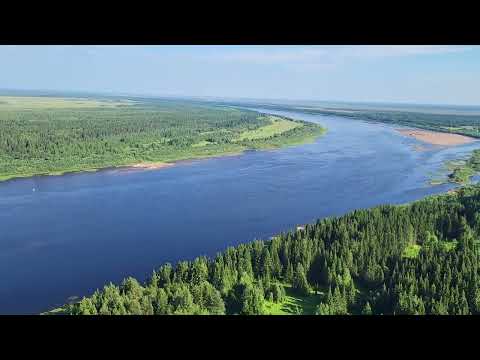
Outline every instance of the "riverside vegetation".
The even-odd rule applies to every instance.
[[[387,205],[365,210],[357,210],[341,217],[327,218],[306,226],[301,230],[281,234],[268,241],[256,241],[230,248],[213,258],[199,257],[192,261],[181,261],[174,266],[168,263],[160,266],[143,284],[130,276],[119,285],[110,284],[78,302],[56,309],[53,313],[93,315],[142,314],[243,314],[248,315],[271,314],[316,314],[320,315],[373,314],[480,314],[480,290],[478,240],[480,236],[480,187],[471,185],[450,193],[429,197],[406,205],[394,206]]]
[[[446,179],[431,179],[430,184],[436,185],[448,182],[459,184],[469,184],[471,177],[478,173],[480,170],[480,150],[477,149],[472,152],[467,159],[460,159],[448,161],[443,165],[448,173]]]
[[[450,181],[455,183],[464,184],[469,182],[471,177],[480,170],[480,150],[474,150],[470,157],[466,160],[448,163],[447,166],[452,172],[448,176]]]
[[[191,101],[142,99],[132,100],[104,99],[83,99],[43,97],[0,97],[0,180],[21,177],[90,170],[114,166],[124,166],[147,162],[173,162],[179,160],[238,153],[248,149],[266,149],[312,141],[325,130],[316,124],[263,114],[253,111],[243,110]]]

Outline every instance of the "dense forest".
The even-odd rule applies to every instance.
[[[319,113],[336,115],[369,121],[386,123],[395,125],[410,126],[429,130],[454,133],[475,137],[480,137],[479,127],[480,125],[480,116],[444,114],[431,114],[418,112],[402,111],[361,111],[345,112],[331,109],[321,111]]]
[[[480,186],[468,186],[449,193],[430,197],[407,205],[378,207],[355,211],[341,217],[326,218],[291,232],[281,234],[267,241],[256,241],[227,249],[213,258],[199,257],[192,261],[181,261],[175,265],[165,264],[155,270],[149,279],[143,283],[129,277],[119,285],[109,284],[100,290],[76,303],[67,305],[61,310],[68,314],[157,314],[239,314],[252,315],[289,312],[271,310],[282,309],[296,300],[289,313],[326,315],[369,314],[476,314],[480,312],[480,290],[478,240],[480,233]]]
[[[323,130],[320,126],[306,122],[287,119],[277,123],[290,126],[271,126],[277,121],[268,116],[257,112],[192,102],[168,100],[116,101],[85,99],[34,98],[0,97],[0,179],[41,174],[51,174],[156,161],[168,162],[177,160],[241,152],[246,149],[269,148],[301,142],[317,137]],[[272,131],[263,131],[264,136],[254,136],[248,135],[265,128]]]

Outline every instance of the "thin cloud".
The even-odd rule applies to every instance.
[[[342,49],[344,55],[352,57],[365,57],[367,58],[409,56],[424,55],[430,55],[450,53],[457,53],[471,50],[471,47],[444,45],[372,45],[368,46],[353,46]]]
[[[262,47],[254,48],[229,50],[227,46],[227,52],[220,51],[202,56],[202,58],[207,60],[234,63],[260,64],[267,65],[273,64],[298,65],[319,66],[328,67],[350,59],[368,59],[411,56],[431,55],[451,53],[456,53],[468,51],[471,47],[443,45],[360,45],[356,46],[323,46],[301,47]]]

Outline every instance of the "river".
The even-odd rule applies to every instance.
[[[428,151],[416,151],[413,147],[418,141],[403,136],[387,125],[369,123],[340,117],[268,110],[267,112],[320,123],[329,129],[327,133],[310,144],[269,151],[249,151],[241,155],[181,162],[175,166],[154,171],[105,170],[97,172],[27,178],[0,183],[0,314],[26,314],[42,312],[66,302],[69,297],[87,295],[110,281],[117,282],[129,275],[143,280],[158,266],[167,261],[171,262],[203,255],[211,256],[227,247],[256,239],[266,239],[275,234],[324,217],[343,214],[354,209],[389,203],[394,204],[411,201],[452,188],[451,184],[432,186],[428,184],[429,173],[437,171],[445,160],[467,154],[480,146],[479,142],[448,148],[429,147]]]

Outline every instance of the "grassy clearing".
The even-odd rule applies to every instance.
[[[421,245],[415,244],[411,245],[409,245],[405,248],[402,255],[404,258],[408,258],[412,259],[418,257],[421,249]],[[455,239],[454,241],[440,241],[440,246],[442,247],[444,251],[448,252],[453,251],[456,247],[458,243]]]
[[[316,307],[319,305],[320,301],[322,295],[318,294],[312,294],[308,296],[300,296],[294,293],[289,285],[284,285],[287,294],[285,300],[281,303],[276,303],[268,301],[265,302],[265,314],[270,315],[315,315]]]
[[[253,130],[249,130],[242,133],[240,135],[237,139],[237,141],[250,140],[266,139],[283,133],[298,127],[302,127],[301,123],[281,118],[274,116],[268,116],[267,119],[271,123],[269,124]]]
[[[213,142],[207,140],[203,140],[197,143],[192,145],[192,147],[202,147],[214,144]]]
[[[453,132],[466,131],[470,131],[477,130],[477,128],[473,126],[465,126],[453,127],[443,126],[442,129]]]
[[[414,258],[418,257],[419,254],[421,249],[421,246],[417,244],[411,244],[406,247],[403,252],[402,257],[407,258]]]

